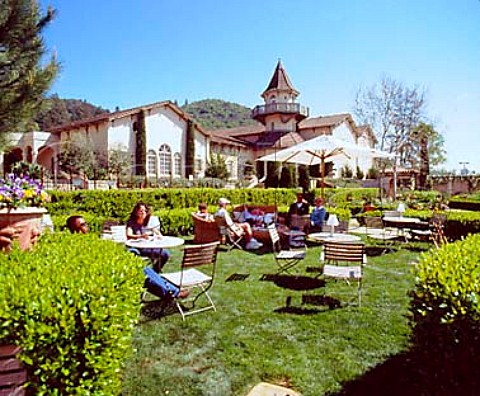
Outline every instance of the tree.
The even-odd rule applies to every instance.
[[[109,150],[108,159],[108,167],[109,173],[115,175],[117,182],[117,188],[123,175],[124,177],[132,166],[132,161],[131,156],[126,146],[119,144],[118,145]]]
[[[55,12],[52,8],[47,9],[46,15],[42,15],[36,0],[2,0],[0,10],[0,146],[5,147],[10,132],[31,130],[36,127],[32,121],[36,113],[41,107],[45,92],[49,89],[58,71],[59,66],[54,57],[44,67],[41,63],[46,51],[41,35],[44,28],[53,20]]]
[[[221,154],[215,153],[211,153],[211,162],[209,163],[205,172],[205,176],[208,177],[216,178],[224,180],[230,177],[227,167],[225,158]]]
[[[70,174],[74,173],[78,174],[82,173],[89,178],[94,178],[95,168],[101,168],[104,164],[101,163],[100,158],[96,155],[93,144],[90,140],[83,137],[74,137],[72,140],[68,141],[63,145],[62,150],[58,157],[58,161],[60,169]]]
[[[443,148],[443,137],[434,129],[433,125],[421,122],[411,133],[412,151],[418,151],[418,161],[412,163],[412,165],[420,170],[419,181],[418,188],[422,190],[427,188],[427,178],[430,173],[430,165],[437,165],[445,161],[445,152]]]
[[[135,137],[135,166],[134,175],[146,176],[146,134],[145,111],[141,109],[137,116],[137,120],[134,125]]]
[[[361,124],[369,124],[377,132],[380,145],[380,149],[396,153],[399,157],[399,163],[403,165],[411,163],[413,156],[411,148],[411,133],[425,117],[425,94],[419,87],[410,88],[390,78],[383,78],[381,82],[368,89],[359,89],[356,96],[354,113]]]

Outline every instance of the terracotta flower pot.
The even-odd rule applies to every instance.
[[[48,211],[44,208],[30,207],[25,207],[27,208],[0,209],[0,232],[5,229],[9,228],[14,230],[12,237],[13,240],[18,240],[20,248],[23,250],[28,250],[35,244],[40,234],[41,230],[40,226],[42,217]]]

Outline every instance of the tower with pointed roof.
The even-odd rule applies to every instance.
[[[299,93],[293,86],[280,60],[279,60],[269,84],[261,96],[264,100],[265,104],[256,106],[252,111],[252,117],[264,125],[267,133],[272,132],[287,133],[296,131],[298,122],[308,117],[309,113],[309,108],[296,102],[296,99]]]

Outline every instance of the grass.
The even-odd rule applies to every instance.
[[[123,395],[167,395],[171,396],[210,395],[216,396],[245,395],[257,382],[266,381],[290,387],[305,395],[340,394],[344,384],[354,381],[384,362],[408,349],[409,328],[406,316],[409,301],[407,293],[413,286],[412,264],[420,253],[403,249],[393,253],[370,258],[365,268],[361,308],[347,303],[350,298],[355,302],[355,287],[330,281],[325,284],[312,269],[319,266],[320,247],[310,247],[304,261],[291,272],[296,275],[270,276],[278,270],[272,255],[235,250],[228,252],[224,250],[219,253],[217,277],[211,293],[217,305],[217,312],[212,311],[188,317],[184,323],[178,313],[161,316],[155,315],[155,308],[150,307],[148,317],[143,316],[134,336],[135,355],[127,362]],[[168,265],[168,270],[175,270],[181,258],[181,251],[177,250]],[[332,309],[322,303],[331,302]]]

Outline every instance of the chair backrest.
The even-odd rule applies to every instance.
[[[272,242],[273,251],[277,253],[280,249],[280,237],[278,232],[274,224],[272,224],[267,227],[267,228],[269,232],[271,242]]]
[[[325,242],[324,247],[324,261],[345,262],[356,262],[360,264],[364,262],[365,249],[365,245],[362,243],[333,242],[332,242]]]
[[[199,244],[212,242],[220,240],[220,232],[219,227],[215,221],[212,215],[209,219],[199,216],[195,213],[191,213],[193,221],[194,227],[194,243]]]
[[[211,264],[215,266],[217,258],[218,249],[220,242],[216,241],[211,243],[199,245],[195,245],[185,246],[183,258],[182,263],[182,268],[188,268]]]
[[[221,216],[215,216],[215,221],[219,229],[220,234],[223,235],[229,235],[232,233],[236,235],[238,237],[243,235],[244,233],[242,229],[235,223],[228,224],[225,217]]]
[[[0,348],[0,394],[5,395],[15,395],[20,396],[25,394],[25,390],[23,386],[27,379],[27,374],[22,362],[16,356],[21,352],[21,348],[15,345],[2,345]]]
[[[432,231],[432,238],[435,245],[438,249],[442,245],[449,242],[448,241],[445,235],[444,230],[446,222],[446,215],[434,213],[431,219]]]
[[[380,216],[365,216],[364,218],[365,224],[367,228],[380,228],[378,229],[384,228],[383,222]]]
[[[127,240],[126,233],[126,226],[124,225],[118,225],[116,226],[111,226],[112,238],[113,242],[124,242]]]
[[[102,232],[111,232],[111,227],[113,226],[117,226],[121,224],[116,220],[107,220],[103,223],[102,228]]]

